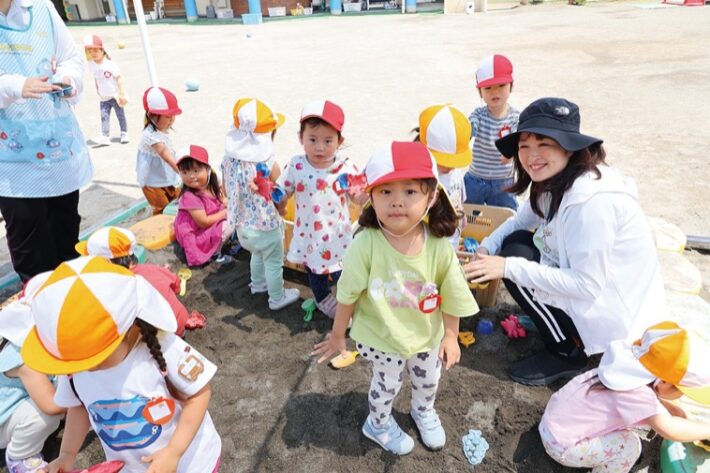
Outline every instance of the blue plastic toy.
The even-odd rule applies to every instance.
[[[256,166],[257,175],[254,180],[254,182],[258,188],[257,193],[263,197],[268,202],[273,200],[278,205],[283,199],[285,195],[284,190],[269,179],[270,171],[269,167],[264,162],[260,162]]]
[[[518,316],[518,320],[520,323],[526,330],[531,331],[537,332],[537,327],[529,316],[522,314]]]
[[[479,244],[477,240],[473,238],[469,237],[465,237],[463,241],[463,245],[465,252],[470,253],[476,253],[477,249],[479,248]]]
[[[463,449],[468,461],[472,465],[478,465],[482,462],[489,447],[488,443],[482,435],[481,431],[472,429],[468,433],[462,437]]]
[[[487,335],[493,333],[494,329],[494,325],[492,321],[483,317],[482,319],[477,322],[476,329],[477,333],[483,335]]]

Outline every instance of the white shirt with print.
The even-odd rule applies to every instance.
[[[98,93],[102,101],[109,100],[113,98],[117,98],[119,94],[119,90],[117,80],[121,75],[120,69],[116,63],[107,58],[104,58],[100,65],[93,61],[88,61],[89,69],[96,82]]]

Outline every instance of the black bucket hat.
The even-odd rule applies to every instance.
[[[499,151],[505,156],[509,158],[516,154],[520,133],[525,132],[533,133],[549,137],[558,142],[563,149],[573,152],[581,150],[595,144],[601,144],[603,140],[579,133],[580,121],[579,106],[565,99],[548,97],[539,99],[533,102],[520,113],[517,131],[497,140],[495,144]]]

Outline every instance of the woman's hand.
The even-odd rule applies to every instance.
[[[331,334],[328,334],[326,340],[314,345],[314,349],[310,354],[310,356],[317,356],[321,355],[317,362],[319,364],[326,360],[336,353],[346,356],[348,352],[345,337]]]
[[[169,446],[157,451],[151,455],[141,457],[141,460],[146,463],[150,463],[149,467],[146,471],[146,473],[172,473],[176,472],[181,455],[176,452]]]
[[[505,270],[505,258],[498,256],[491,256],[481,253],[477,253],[476,258],[463,266],[465,277],[469,282],[478,283],[482,283],[493,280],[503,278]]]
[[[42,98],[42,94],[51,92],[62,89],[58,86],[51,84],[48,80],[48,76],[39,76],[37,77],[28,77],[25,81],[22,90],[22,98],[31,98],[38,99]]]
[[[70,472],[74,467],[76,459],[76,455],[64,452],[60,452],[59,456],[48,465],[47,470],[50,473],[63,473]]]
[[[444,337],[441,344],[438,356],[444,366],[445,370],[449,370],[453,365],[457,364],[460,360],[461,353],[456,336],[448,332]]]

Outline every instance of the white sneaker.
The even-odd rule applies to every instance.
[[[100,135],[91,139],[93,146],[97,147],[102,146],[107,146],[111,145],[109,137],[107,136]]]
[[[250,289],[251,294],[253,295],[267,292],[267,284],[265,283],[257,285],[255,284],[250,282],[248,285]]]
[[[120,143],[122,144],[126,144],[130,142],[130,139],[127,133],[121,133],[120,139]]]
[[[268,302],[270,310],[278,310],[283,308],[292,303],[297,301],[300,296],[300,291],[295,288],[284,288],[283,294],[280,300],[275,300],[269,298]]]

